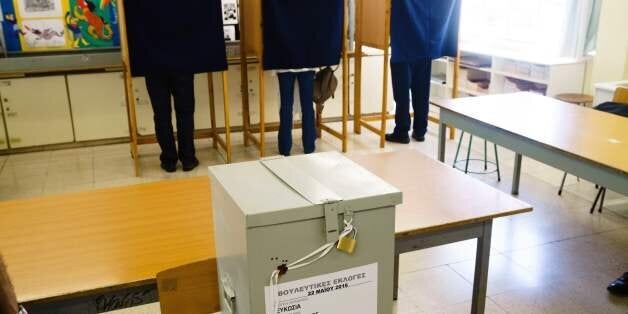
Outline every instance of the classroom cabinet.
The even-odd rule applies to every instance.
[[[72,122],[67,94],[65,76],[50,76],[49,77],[27,78],[0,80],[0,94],[2,98],[4,116],[8,134],[10,148],[17,148],[69,142],[74,141]]]
[[[95,140],[113,138],[128,137],[129,133],[123,75],[119,73],[108,73],[90,74],[68,75],[68,87],[76,140],[80,141]]]

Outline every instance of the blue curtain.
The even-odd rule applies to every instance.
[[[391,62],[395,63],[406,62],[415,62],[425,58],[435,59],[444,56],[457,56],[461,0],[392,0],[391,23],[391,41],[392,53]]]
[[[179,73],[183,74],[213,72],[226,70],[227,66],[222,19],[221,0],[188,0],[181,3],[169,0],[133,0],[125,2],[127,29],[132,70],[133,76],[142,76],[146,74]]]
[[[342,46],[342,33],[344,17],[344,9],[343,0],[263,0],[264,66],[265,70],[311,68],[329,65],[339,64]]]

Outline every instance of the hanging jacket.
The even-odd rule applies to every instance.
[[[418,61],[423,58],[435,59],[445,56],[456,57],[458,46],[458,32],[459,34],[461,0],[392,0],[391,17],[391,43],[392,51],[391,62],[396,63],[406,62],[410,63]]]
[[[200,73],[222,71],[227,69],[227,65],[220,0],[187,0],[180,2],[165,0],[126,0],[125,4],[127,28],[132,76],[142,76],[148,73]]]

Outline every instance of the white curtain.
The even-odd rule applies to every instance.
[[[541,58],[578,57],[583,55],[593,4],[593,0],[462,0],[462,9],[461,34],[462,48],[470,50],[493,51],[503,54]]]

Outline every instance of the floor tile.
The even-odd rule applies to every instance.
[[[448,266],[442,266],[410,273],[404,273],[399,280],[399,289],[404,292],[415,305],[422,311],[441,308],[445,306],[457,304],[471,299],[472,293],[472,285],[470,284]]]

